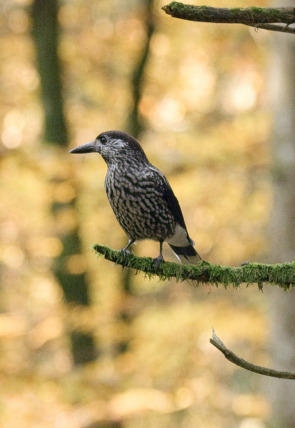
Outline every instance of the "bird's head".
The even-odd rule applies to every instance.
[[[133,158],[138,161],[148,161],[145,154],[139,143],[135,138],[124,132],[118,131],[106,131],[98,135],[93,141],[79,146],[71,150],[70,153],[78,153],[76,154],[84,153],[97,152],[101,155],[108,165]]]

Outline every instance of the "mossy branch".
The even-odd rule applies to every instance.
[[[217,8],[205,6],[197,6],[189,5],[174,1],[169,4],[162,7],[165,12],[173,17],[186,20],[201,22],[224,23],[238,23],[263,29],[290,33],[295,34],[295,28],[289,27],[290,25],[295,24],[295,8],[290,7],[278,8],[265,8],[259,7],[237,8]]]
[[[162,262],[157,270],[152,258],[146,257],[138,257],[131,253],[125,254],[120,251],[114,250],[108,247],[95,244],[92,248],[100,255],[103,255],[106,259],[124,267],[134,268],[137,272],[141,271],[149,276],[157,276],[162,280],[174,278],[178,281],[192,280],[195,286],[202,284],[222,285],[226,287],[229,285],[236,287],[244,283],[249,284],[257,284],[261,289],[265,283],[279,286],[285,290],[295,286],[295,262],[278,264],[269,264],[251,263],[236,267],[232,267],[216,265],[203,261],[197,265],[185,265],[168,262]]]

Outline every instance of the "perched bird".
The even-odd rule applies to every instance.
[[[193,247],[194,243],[189,236],[187,230],[179,203],[172,189],[164,175],[150,163],[138,141],[127,133],[119,131],[107,131],[98,135],[94,141],[84,144],[73,149],[69,153],[82,153],[97,152],[102,156],[108,167],[105,182],[105,188],[109,202],[119,223],[129,238],[128,244],[122,251],[126,252],[133,243],[138,240],[150,239],[160,242],[160,254],[155,260],[158,267],[163,258],[162,249],[164,241],[168,243],[179,260],[184,263],[195,264],[201,261],[201,258]]]

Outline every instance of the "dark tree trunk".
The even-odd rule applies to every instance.
[[[58,6],[58,0],[35,0],[32,7],[33,29],[33,34],[36,47],[36,54],[42,90],[42,98],[45,118],[44,133],[44,138],[47,142],[58,145],[66,146],[68,141],[67,130],[63,110],[62,86],[59,60],[57,51],[58,41],[58,24],[57,20]]]
[[[141,53],[134,68],[131,78],[131,88],[133,97],[133,105],[126,124],[126,131],[137,138],[144,128],[141,120],[139,116],[139,103],[141,98],[144,79],[144,75],[149,56],[151,38],[154,32],[154,16],[153,12],[154,0],[146,0],[145,5],[145,14],[146,38],[145,44],[142,47]],[[122,276],[122,283],[123,293],[125,297],[124,300],[128,300],[129,297],[134,296],[132,289],[132,280],[133,274],[130,269],[124,269]],[[128,325],[131,324],[135,314],[130,312],[130,307],[135,305],[127,305],[127,309],[123,309],[119,315],[119,320]],[[124,338],[117,346],[117,353],[123,353],[128,350],[129,342],[128,338]]]
[[[144,78],[145,70],[149,57],[150,45],[151,39],[153,35],[155,27],[154,20],[153,8],[154,4],[154,0],[146,0],[145,24],[146,28],[146,41],[142,49],[140,57],[139,57],[135,68],[133,72],[131,81],[132,85],[133,103],[133,107],[129,116],[128,121],[126,126],[128,132],[137,138],[143,130],[143,126],[142,122],[140,118],[138,109],[142,94],[142,90]]]
[[[33,38],[35,42],[38,71],[39,71],[45,120],[44,131],[44,139],[48,143],[65,148],[68,143],[67,129],[63,109],[61,70],[58,54],[58,0],[34,0],[32,7],[33,29]],[[85,272],[79,273],[72,273],[68,271],[67,262],[71,256],[81,253],[81,244],[78,227],[72,229],[58,232],[63,245],[63,252],[56,260],[54,266],[54,273],[63,291],[66,302],[86,307],[90,305],[87,279]],[[94,360],[96,356],[94,341],[92,335],[77,331],[71,331],[71,337],[72,353],[75,364],[82,364]],[[59,216],[63,210],[74,209],[76,200],[74,198],[69,202],[52,201],[51,210],[57,226]],[[57,186],[73,178],[65,175],[64,168],[61,176],[52,177],[52,183]]]

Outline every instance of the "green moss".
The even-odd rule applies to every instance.
[[[182,10],[186,8],[187,6],[182,3],[178,2],[172,2],[168,5],[171,10]]]
[[[216,265],[203,261],[197,265],[184,265],[168,262],[162,262],[157,270],[151,257],[138,257],[132,254],[123,255],[123,253],[101,245],[94,245],[92,248],[99,254],[104,256],[108,260],[120,265],[134,269],[138,272],[140,271],[144,273],[149,277],[157,276],[160,280],[164,280],[174,278],[178,281],[192,280],[195,286],[206,283],[217,285],[222,284],[226,287],[230,285],[234,287],[237,287],[244,283],[248,284],[257,284],[261,290],[265,283],[278,285],[285,290],[295,286],[295,262],[272,265],[253,263],[238,267],[232,267]]]
[[[202,11],[210,10],[211,8],[212,7],[204,6],[198,6],[198,9]]]
[[[174,17],[191,20],[201,20],[202,13],[205,17],[211,13],[217,17],[220,11],[228,17],[228,22],[241,19],[253,22],[253,20],[262,22],[259,23],[277,22],[294,23],[294,14],[283,12],[278,8],[265,8],[256,6],[245,8],[232,8],[228,9],[224,8],[214,8],[207,6],[195,6],[174,1],[169,4],[161,8]]]
[[[256,13],[265,13],[266,9],[261,7],[257,7],[253,6],[253,7],[246,8],[250,11],[252,11]]]

